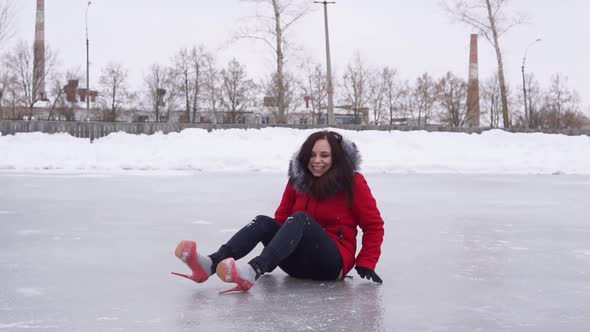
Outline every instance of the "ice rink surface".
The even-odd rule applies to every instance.
[[[381,286],[359,278],[353,270],[344,282],[321,282],[293,279],[278,269],[262,277],[248,293],[217,295],[228,286],[214,276],[202,285],[170,275],[170,271],[189,272],[173,253],[179,239],[195,239],[201,253],[213,252],[238,229],[259,214],[273,215],[286,181],[286,175],[267,173],[211,173],[152,175],[45,174],[2,172],[0,176],[0,330],[116,331],[590,331],[590,176],[556,175],[405,175],[365,174],[385,221],[386,234],[381,258],[376,270],[385,282]]]

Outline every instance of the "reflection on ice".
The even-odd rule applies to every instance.
[[[382,285],[357,280],[351,281],[324,282],[296,279],[279,272],[274,272],[260,278],[248,293],[237,293],[219,296],[215,293],[195,290],[187,299],[187,303],[178,317],[178,325],[182,328],[197,328],[207,322],[207,328],[218,331],[232,331],[238,326],[245,331],[366,331],[384,331],[384,308],[382,298]]]

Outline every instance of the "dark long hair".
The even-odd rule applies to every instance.
[[[353,162],[350,157],[345,152],[342,145],[343,138],[339,133],[325,130],[313,133],[308,137],[302,145],[299,153],[297,159],[304,171],[304,187],[309,194],[319,200],[323,199],[332,194],[340,191],[344,192],[349,206],[352,201],[353,188],[354,168]],[[308,164],[311,158],[313,147],[316,142],[321,139],[326,139],[329,144],[331,149],[332,165],[330,169],[320,177],[314,177],[308,168]]]

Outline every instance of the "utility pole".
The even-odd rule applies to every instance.
[[[86,105],[87,111],[89,111],[90,105],[90,98],[89,79],[89,48],[88,27],[88,10],[91,4],[91,1],[88,1],[86,11]]]
[[[525,124],[525,128],[530,128],[530,123],[529,119],[530,117],[527,112],[527,97],[526,90],[525,71],[524,67],[525,59],[526,58],[523,58],[522,67],[521,65],[522,76],[523,92],[524,108]]]
[[[327,5],[336,3],[332,1],[314,1],[314,3],[324,4],[325,31],[326,50],[327,76],[327,84],[328,106],[328,111],[327,109],[328,117],[328,125],[333,126],[334,124],[334,118],[333,89],[332,76],[330,55],[328,23]]]
[[[530,114],[529,115],[530,111],[527,108],[527,94],[526,90],[525,71],[525,64],[527,53],[529,48],[536,43],[541,41],[541,39],[539,38],[529,44],[525,50],[524,56],[523,57],[521,69],[522,73],[523,87],[524,109],[525,121],[525,126],[526,128],[530,128],[532,124],[532,118]]]

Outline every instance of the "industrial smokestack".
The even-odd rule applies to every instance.
[[[37,0],[35,32],[34,51],[33,77],[34,89],[36,92],[35,100],[46,100],[45,81],[45,49],[44,16],[44,0]]]
[[[468,79],[467,102],[467,126],[476,128],[480,126],[480,114],[479,91],[478,66],[478,57],[477,46],[478,34],[471,34],[470,39],[469,73]]]

